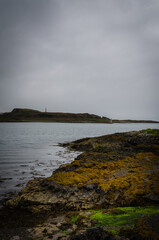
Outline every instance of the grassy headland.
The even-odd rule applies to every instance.
[[[110,119],[106,117],[101,117],[97,115],[85,113],[76,113],[78,114],[72,113],[52,112],[41,112],[36,110],[28,109],[23,109],[17,108],[12,110],[12,112],[0,114],[0,122],[59,122],[78,123],[110,123]]]
[[[9,112],[8,112],[0,114],[0,122],[54,122],[73,123],[158,123],[157,121],[145,120],[113,120],[104,116],[99,116],[94,114],[84,113],[73,113],[53,112],[41,112],[36,110],[28,109],[16,108]]]

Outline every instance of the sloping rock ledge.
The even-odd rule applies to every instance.
[[[145,131],[140,131],[138,132],[119,133],[95,138],[88,138],[79,140],[65,145],[71,149],[85,152],[80,155],[70,164],[63,165],[53,173],[51,177],[44,179],[36,179],[29,182],[25,188],[20,191],[16,198],[10,200],[5,204],[9,207],[15,207],[27,209],[31,211],[66,210],[73,210],[103,208],[107,208],[110,206],[132,206],[137,205],[141,206],[159,203],[159,136],[150,134]]]

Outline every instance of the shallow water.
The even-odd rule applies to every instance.
[[[159,128],[159,124],[132,124],[134,123],[126,124],[91,124],[69,123],[0,123],[0,200],[10,197],[20,190],[28,181],[37,177],[47,177],[51,175],[53,171],[61,165],[72,161],[79,153],[69,152],[68,150],[58,146],[58,143],[71,141],[85,137],[90,137],[97,136],[119,132],[123,132],[133,130],[139,130],[149,128]]]

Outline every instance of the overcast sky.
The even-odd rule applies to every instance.
[[[119,119],[148,119],[159,120],[159,16],[159,0],[0,0],[0,112],[10,111],[15,107],[36,109],[42,111],[47,107],[48,111],[73,112],[86,112]]]

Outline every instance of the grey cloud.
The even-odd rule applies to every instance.
[[[28,107],[43,110],[46,105],[50,111],[81,112],[90,112],[114,118],[153,119],[159,119],[157,107],[159,102],[158,91],[159,83],[158,78],[159,72],[158,68],[159,62],[159,29],[158,31],[159,18],[158,14],[159,8],[159,2],[155,0],[150,1],[146,0],[137,0],[133,1],[129,0],[83,0],[79,1],[75,0],[50,0],[46,1],[38,0],[30,1],[32,0],[0,0],[0,53],[0,111],[8,111],[15,107]]]

